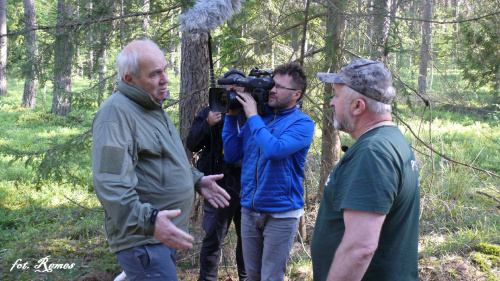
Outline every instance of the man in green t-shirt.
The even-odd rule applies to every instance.
[[[418,167],[412,151],[407,141],[396,125],[392,122],[391,105],[395,95],[390,72],[381,62],[364,59],[356,59],[336,73],[318,73],[318,77],[321,81],[334,84],[334,96],[329,106],[334,108],[334,127],[347,133],[356,140],[330,174],[326,182],[323,196],[317,218],[311,246],[314,280],[360,280],[395,281],[418,280],[418,251],[420,191]]]

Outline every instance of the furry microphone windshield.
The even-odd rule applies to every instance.
[[[223,24],[241,9],[241,3],[246,0],[200,0],[196,1],[195,5],[184,13],[179,16],[179,23],[181,24],[180,31],[183,32],[190,33],[192,36],[197,37],[201,34],[208,34],[210,31]]]

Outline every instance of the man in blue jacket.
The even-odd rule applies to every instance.
[[[243,253],[248,280],[284,280],[286,265],[297,229],[300,216],[304,213],[303,185],[305,159],[314,135],[314,121],[296,107],[306,89],[307,83],[305,72],[299,64],[289,63],[277,67],[274,71],[275,86],[269,93],[268,106],[263,114],[258,114],[256,102],[249,93],[238,93],[237,99],[242,105],[248,120],[238,134],[237,119],[238,110],[230,110],[226,115],[223,134],[224,157],[229,164],[243,159],[241,180],[242,190],[241,198],[242,212],[241,230],[243,243]]]

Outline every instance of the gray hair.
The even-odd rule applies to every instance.
[[[140,76],[140,71],[138,61],[140,55],[135,48],[131,48],[127,49],[128,44],[118,55],[116,63],[118,71],[119,80],[124,80],[124,74],[128,74],[137,78],[141,77]],[[135,41],[141,41],[156,47],[160,49],[158,45],[152,41],[148,39],[140,39]]]
[[[392,112],[392,107],[390,104],[386,104],[375,100],[366,96],[361,94],[345,85],[343,85],[343,89],[346,96],[346,103],[349,104],[353,101],[357,99],[363,99],[368,109],[372,112],[378,115]],[[392,86],[388,87],[384,96],[388,96],[393,97],[395,96],[395,90]]]

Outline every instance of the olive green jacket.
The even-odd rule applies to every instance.
[[[150,219],[153,208],[160,210],[181,209],[181,215],[170,220],[183,231],[188,231],[189,215],[194,196],[195,184],[199,187],[203,174],[190,165],[178,133],[173,123],[160,105],[145,92],[120,80],[116,91],[102,104],[93,121],[93,183],[96,194],[105,211],[104,223],[108,241],[112,252],[146,244],[156,244],[160,242],[152,237],[155,229]]]

